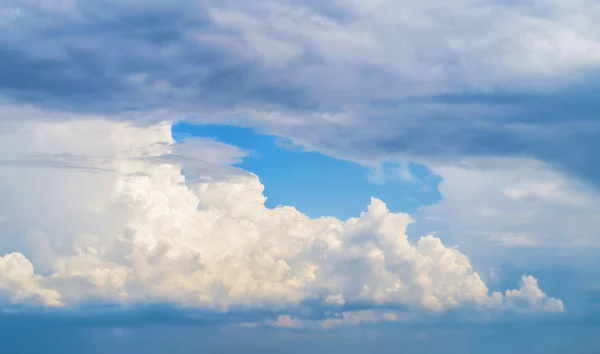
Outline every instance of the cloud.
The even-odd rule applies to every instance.
[[[33,265],[20,253],[12,253],[0,257],[0,289],[7,294],[11,303],[32,303],[39,302],[48,306],[59,306],[63,304],[60,301],[60,295],[57,291],[50,289],[45,289],[41,282],[42,278],[34,273]]]
[[[412,177],[409,170],[390,162],[408,160],[427,165],[443,178],[441,189],[444,200],[417,213],[413,230],[438,231],[473,257],[507,255],[493,246],[528,249],[578,252],[593,249],[598,221],[598,158],[595,154],[600,129],[596,97],[599,50],[597,18],[599,4],[587,0],[515,3],[489,0],[454,1],[451,5],[413,1],[260,1],[178,1],[172,3],[138,1],[116,2],[5,2],[0,10],[0,57],[10,70],[0,75],[0,165],[4,186],[23,186],[19,195],[4,187],[0,191],[3,235],[0,250],[23,253],[41,277],[52,277],[60,265],[65,278],[79,277],[78,288],[61,296],[69,299],[81,292],[105,299],[121,298],[120,286],[134,299],[175,296],[148,284],[158,263],[165,274],[187,264],[217,283],[228,276],[210,274],[211,258],[194,249],[186,256],[178,243],[161,243],[166,256],[154,255],[154,228],[179,235],[154,219],[167,212],[175,225],[198,219],[194,207],[200,205],[206,233],[218,216],[208,217],[208,210],[237,222],[245,209],[234,203],[237,197],[263,211],[260,181],[229,165],[243,158],[246,152],[208,140],[190,140],[174,147],[168,128],[153,123],[183,119],[250,125],[318,151],[374,167],[371,177],[379,182]],[[307,286],[310,270],[300,270],[300,292],[277,283],[266,293],[291,292],[283,298],[321,297],[332,306],[360,300],[360,280],[346,282],[326,291]],[[264,219],[294,220],[318,235],[321,221],[345,235],[352,225],[341,220],[316,221],[284,208],[252,214],[248,221],[254,234],[264,235]],[[371,275],[374,259],[350,262],[327,247],[320,254],[302,240],[294,257],[329,270],[327,276],[346,278],[328,265],[340,262]],[[238,303],[222,283],[206,296],[208,305],[216,293],[226,304]],[[130,287],[133,249],[143,282],[130,295]],[[297,270],[303,262],[285,265],[266,261],[273,275]],[[389,300],[421,307],[423,299],[412,294]],[[264,247],[219,235],[218,239],[243,248]],[[386,298],[380,289],[370,289],[369,301]],[[356,222],[377,224],[369,211]],[[118,251],[141,236],[141,247]],[[391,283],[407,275],[377,275]],[[312,258],[319,254],[335,259],[321,264]],[[223,256],[245,259],[245,253],[224,252]],[[453,302],[436,294],[443,310]],[[80,270],[104,269],[93,274],[73,275]],[[153,198],[174,202],[163,208]],[[262,278],[246,269],[248,279]],[[475,162],[475,167],[464,166],[463,161]],[[132,124],[100,122],[106,119]]]
[[[564,308],[562,302],[552,298],[548,299],[545,293],[539,289],[536,278],[529,276],[523,276],[522,281],[521,288],[517,290],[507,290],[505,295],[506,299],[506,303],[509,308],[518,308],[525,311],[538,308],[553,312],[556,311],[562,312]]]
[[[372,309],[350,312],[342,312],[325,319],[306,319],[284,315],[279,315],[276,319],[259,322],[243,323],[242,326],[250,327],[267,326],[265,327],[294,328],[328,329],[336,327],[363,324],[386,323],[417,323],[422,319],[417,315],[403,311],[395,311],[388,309]],[[559,313],[565,311],[562,301],[549,297],[539,288],[537,279],[531,276],[522,276],[520,289],[506,290],[503,300],[501,293],[493,293],[490,300],[500,306],[504,303],[505,309],[520,314],[539,312]]]
[[[600,210],[600,195],[595,187],[544,162],[529,158],[471,158],[458,165],[443,164],[430,166],[442,179],[439,188],[442,198],[438,203],[422,207],[415,215],[418,225],[427,228],[421,232],[440,231],[465,248],[474,247],[472,242],[477,242],[481,251],[491,257],[496,249],[491,245],[516,246],[534,246],[545,249],[550,257],[558,251],[581,255],[598,247],[598,241],[594,231],[600,224],[597,215]]]
[[[151,111],[169,112],[169,120],[193,117],[200,120],[252,125],[316,149],[363,162],[399,157],[427,162],[437,159],[458,160],[465,156],[529,156],[552,164],[594,182],[599,180],[594,152],[600,127],[596,119],[597,99],[588,93],[597,91],[596,75],[600,61],[600,43],[595,19],[600,7],[592,0],[515,3],[489,0],[462,0],[447,4],[412,1],[375,1],[367,3],[352,1],[197,1],[179,0],[173,3],[137,1],[103,3],[72,1],[68,5],[55,1],[44,3],[14,1],[4,2],[2,11],[11,21],[1,21],[3,30],[0,36],[2,62],[9,68],[0,81],[0,95],[11,104],[40,107],[54,111],[94,115],[144,122]],[[33,119],[32,115],[22,114],[19,119]],[[54,113],[57,119],[65,119],[64,115]]]
[[[286,312],[313,301],[321,308],[352,318],[358,316],[347,306],[404,307],[409,310],[439,313],[462,308],[486,311],[511,311],[522,298],[532,311],[559,312],[563,310],[561,301],[546,297],[532,277],[524,278],[522,289],[501,293],[491,292],[463,253],[456,249],[445,246],[439,238],[424,235],[413,244],[405,232],[412,219],[406,214],[389,212],[383,201],[374,198],[361,216],[343,221],[332,217],[312,219],[289,206],[265,208],[264,188],[256,175],[219,169],[244,155],[238,148],[204,139],[191,146],[195,158],[207,157],[204,173],[189,181],[182,173],[186,160],[174,161],[169,158],[179,149],[186,151],[190,144],[176,145],[171,137],[168,123],[143,128],[125,122],[86,121],[27,123],[19,129],[2,132],[1,144],[11,148],[1,149],[4,159],[18,161],[34,154],[40,159],[60,155],[77,156],[78,164],[103,168],[97,171],[32,164],[1,164],[0,194],[6,202],[0,205],[0,214],[5,216],[0,232],[5,235],[0,246],[6,253],[0,261],[6,270],[0,280],[0,288],[12,304],[33,300],[41,304],[78,307],[97,302],[123,304],[168,303],[213,310],[268,309]]]

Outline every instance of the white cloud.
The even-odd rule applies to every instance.
[[[42,304],[76,306],[89,301],[101,300],[122,303],[164,301],[205,308],[266,307],[284,310],[305,300],[320,300],[325,305],[335,308],[351,303],[404,306],[410,309],[440,312],[461,307],[484,310],[511,310],[513,299],[526,298],[535,310],[557,310],[559,301],[540,295],[534,278],[526,278],[524,288],[505,294],[491,293],[466,256],[456,249],[447,247],[435,236],[423,236],[415,244],[408,241],[405,228],[412,222],[409,215],[389,212],[382,201],[373,198],[367,210],[358,217],[344,221],[329,217],[312,219],[290,207],[266,208],[263,187],[256,176],[238,171],[209,170],[243,157],[244,152],[226,145],[202,139],[186,157],[201,158],[205,147],[208,152],[203,177],[192,182],[182,176],[181,165],[170,158],[175,150],[167,123],[145,128],[128,124],[97,121],[73,121],[61,123],[31,123],[0,136],[2,156],[7,163],[0,166],[0,214],[7,218],[0,226],[0,249],[8,253],[0,262],[7,269],[0,278],[0,286],[12,302],[35,300]],[[57,163],[56,156],[77,156],[67,166]],[[356,317],[355,312],[343,316]]]
[[[7,295],[8,299],[10,303],[40,303],[49,306],[61,306],[60,295],[56,290],[46,289],[41,283],[43,278],[34,274],[33,266],[21,253],[11,253],[0,257],[0,295]]]
[[[517,290],[507,290],[505,294],[506,302],[506,306],[509,308],[514,308],[523,311],[535,311],[540,309],[553,312],[562,312],[564,308],[563,303],[560,301],[552,298],[548,299],[546,294],[539,288],[537,280],[531,276],[522,276],[521,288]]]
[[[571,204],[575,206],[585,206],[585,198],[574,195],[570,195],[568,191],[568,186],[564,186],[563,182],[554,180],[547,181],[541,180],[537,181],[524,181],[514,186],[504,188],[503,191],[506,196],[512,199],[519,200],[533,200],[548,201],[563,204]]]
[[[373,309],[375,310],[363,310],[352,312],[338,312],[326,319],[318,320],[304,319],[287,315],[280,315],[274,320],[268,320],[261,322],[245,323],[242,325],[254,327],[259,326],[289,328],[329,329],[334,327],[361,324],[369,324],[385,322],[414,322],[420,320],[414,313],[389,310]],[[504,300],[500,293],[495,293],[491,294],[490,300],[495,306],[502,307],[519,314],[523,314],[536,312],[559,313],[564,311],[564,306],[562,301],[549,297],[539,288],[537,279],[531,276],[523,276],[521,280],[521,285],[519,289],[505,291]]]
[[[466,162],[461,165],[430,165],[433,171],[442,178],[439,188],[442,200],[435,204],[423,207],[415,216],[419,227],[443,231],[457,242],[465,242],[461,246],[467,247],[475,241],[482,245],[486,242],[498,243],[505,246],[524,246],[541,245],[582,251],[582,247],[593,250],[600,245],[594,231],[600,226],[600,195],[595,188],[570,175],[564,173],[550,165],[531,158],[464,158]]]

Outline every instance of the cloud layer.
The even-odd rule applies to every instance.
[[[596,116],[598,101],[588,93],[597,91],[597,73],[600,62],[600,30],[595,20],[600,10],[598,3],[590,0],[526,1],[462,0],[449,3],[413,1],[242,1],[131,1],[102,2],[60,1],[7,1],[0,10],[0,59],[9,68],[0,81],[0,96],[12,104],[89,114],[108,113],[113,119],[146,120],[142,112],[171,111],[170,120],[193,116],[201,120],[233,121],[260,127],[317,149],[364,162],[398,155],[429,162],[433,159],[459,160],[465,156],[530,156],[593,181],[600,181],[594,149],[600,129]],[[30,119],[34,116],[22,111],[18,119]]]
[[[447,247],[437,237],[425,236],[412,243],[407,237],[406,228],[412,221],[409,215],[389,212],[381,200],[373,199],[365,213],[344,221],[332,217],[312,219],[288,206],[269,209],[264,206],[263,188],[258,177],[226,166],[246,154],[234,147],[206,139],[189,141],[182,146],[174,144],[168,123],[145,128],[102,121],[72,121],[59,123],[30,123],[3,130],[0,142],[2,154],[0,193],[5,203],[0,204],[0,231],[4,236],[0,248],[5,253],[0,259],[0,288],[7,304],[35,304],[76,307],[99,301],[120,304],[165,302],[212,310],[273,309],[296,316],[293,311],[300,304],[310,302],[354,324],[362,315],[368,318],[397,319],[399,308],[437,313],[459,308],[484,311],[559,312],[563,310],[563,302],[546,296],[532,276],[523,276],[521,288],[500,293],[491,292],[465,256],[459,250]],[[349,310],[354,305],[366,306],[376,312],[356,313]],[[185,179],[186,165],[197,168],[195,179]],[[194,159],[186,158],[186,149],[194,149]],[[377,315],[379,307],[396,309]]]

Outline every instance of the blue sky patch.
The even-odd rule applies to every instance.
[[[221,142],[237,146],[250,152],[249,156],[235,166],[256,174],[264,185],[268,208],[280,205],[292,205],[311,217],[334,216],[342,219],[357,216],[367,207],[371,196],[382,199],[391,211],[412,213],[419,206],[435,203],[441,198],[437,188],[440,179],[425,166],[409,162],[387,163],[377,170],[369,168],[353,162],[337,159],[318,152],[308,151],[282,143],[280,138],[270,135],[259,133],[249,128],[221,125],[196,125],[183,122],[173,126],[172,131],[175,139],[180,142],[187,137],[199,137],[212,138]]]

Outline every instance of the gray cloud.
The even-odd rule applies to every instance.
[[[2,26],[0,57],[6,69],[0,72],[0,95],[13,102],[80,113],[106,114],[121,118],[123,112],[148,112],[167,109],[174,120],[195,115],[199,121],[216,120],[235,114],[238,124],[254,125],[312,147],[356,160],[397,155],[426,160],[470,156],[530,156],[550,162],[595,182],[600,180],[595,149],[600,127],[596,115],[600,104],[595,97],[597,69],[600,63],[600,29],[592,22],[600,7],[589,0],[571,7],[567,1],[518,3],[481,0],[475,2],[459,1],[449,5],[380,1],[369,5],[350,2],[294,1],[249,3],[240,1],[200,2],[181,0],[174,3],[152,2],[73,2],[69,5],[10,2],[3,6],[12,16]]]

